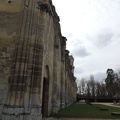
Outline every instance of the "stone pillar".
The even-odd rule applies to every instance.
[[[60,106],[62,110],[65,106],[65,73],[62,72],[66,71],[64,69],[64,64],[63,62],[61,73],[61,83],[60,96],[61,94],[60,99]]]
[[[67,105],[67,79],[65,77],[65,108]]]
[[[60,106],[60,78],[58,76],[58,72],[60,72],[60,70],[58,70],[59,68],[57,60],[58,58],[57,59],[58,55],[59,57],[58,50],[55,45],[54,50],[54,56],[53,71],[53,87],[51,88],[53,88],[52,92],[53,92],[52,107],[52,112],[55,113],[59,110]]]
[[[61,98],[59,99],[61,99],[60,103],[61,109],[65,107],[65,96],[66,98],[65,89],[65,79],[66,81],[65,76],[65,55],[66,43],[67,39],[64,37],[62,37],[61,42],[62,40],[61,45]]]

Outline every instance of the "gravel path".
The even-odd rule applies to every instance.
[[[102,103],[94,102],[91,104],[100,104],[110,106],[115,107],[119,107],[120,109],[120,105],[115,105],[112,103]]]

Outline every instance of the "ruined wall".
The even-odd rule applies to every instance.
[[[62,37],[61,46],[62,47],[61,54],[61,65],[62,63],[61,68],[62,68],[61,71],[61,94],[60,92],[61,96],[61,99],[60,97],[61,103],[60,107],[63,108],[65,108],[65,96],[66,98],[65,90],[65,86],[66,88],[65,84],[66,86],[65,81],[66,83],[65,79],[66,81],[65,74],[66,69],[65,66],[65,57],[66,43],[67,39],[64,37]]]
[[[40,10],[36,8],[38,7],[37,1],[29,0],[25,0],[17,1],[19,0],[15,0],[11,1],[6,1],[2,2],[5,9],[1,10],[2,12],[4,11],[7,15],[4,17],[8,16],[8,20],[7,18],[3,18],[3,22],[5,25],[2,31],[7,33],[12,38],[8,37],[7,43],[4,42],[5,45],[2,45],[2,47],[6,46],[10,41],[10,47],[11,51],[9,51],[12,56],[12,60],[9,73],[9,78],[8,76],[7,82],[9,89],[8,93],[7,94],[7,101],[5,101],[4,106],[4,111],[2,111],[3,115],[3,120],[15,119],[16,120],[18,119],[17,116],[20,115],[20,119],[23,119],[24,115],[28,120],[31,116],[32,119],[36,118],[36,115],[33,114],[36,112],[39,119],[40,107],[40,93],[39,95],[40,89],[40,85],[42,69],[42,62],[43,50],[42,41],[43,35],[37,34],[41,32],[39,31],[39,27],[43,25],[43,24],[40,24],[40,18],[42,22],[42,18],[44,23],[44,15],[40,15]],[[16,39],[14,36],[12,35],[16,35]]]
[[[72,103],[77,99],[75,97],[76,93],[76,84],[74,80],[74,75],[70,67],[71,67],[69,53],[66,49],[66,38],[62,37],[60,28],[59,19],[54,7],[52,4],[51,0],[0,0],[0,117],[3,120],[24,120],[22,119],[29,120],[40,120],[44,117],[49,115],[53,112],[57,112],[60,108],[64,108]]]
[[[65,105],[68,106],[72,104],[72,103],[76,101],[76,94],[75,94],[77,91],[77,85],[75,81],[76,79],[74,75],[74,59],[70,54],[69,56],[69,51],[67,50],[65,50]]]
[[[11,68],[13,64],[14,51],[17,38],[19,37],[17,36],[19,31],[18,30],[20,21],[21,11],[21,6],[22,2],[18,1],[15,1],[13,4],[7,0],[0,0],[0,118],[2,112],[1,108],[5,102],[7,96],[8,90],[8,76],[9,78]]]

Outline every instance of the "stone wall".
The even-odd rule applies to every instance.
[[[77,88],[74,75],[74,68],[73,61],[74,61],[73,57],[69,55],[69,51],[66,50],[66,38],[61,35],[60,23],[59,22],[59,17],[56,12],[51,0],[0,0],[0,117],[3,120],[24,120],[22,119],[29,120],[40,120],[44,117],[49,116],[51,112],[56,112],[60,109],[66,107],[76,101],[76,94]]]
[[[3,103],[4,105],[7,99],[8,91],[8,80],[10,73],[13,61],[13,58],[14,50],[17,38],[17,35],[20,17],[20,7],[18,7],[20,3],[21,2],[15,2],[15,4],[8,3],[10,2],[6,0],[1,0],[0,3],[0,118],[1,118]]]

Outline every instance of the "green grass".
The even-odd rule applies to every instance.
[[[116,117],[111,115],[112,112],[120,112],[120,108],[108,106],[102,105],[96,105],[98,104],[94,105],[83,104],[79,104],[75,103],[77,104],[72,104],[72,105],[62,110],[59,110],[58,113],[49,115],[52,117],[63,118],[61,117],[76,118],[97,118],[112,119],[120,119],[120,117]],[[99,108],[99,107],[102,108],[106,108],[109,110],[107,111],[101,111]],[[98,108],[96,108],[97,106]]]

